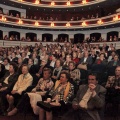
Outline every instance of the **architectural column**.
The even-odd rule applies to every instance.
[[[7,31],[3,31],[3,38],[4,38],[6,34],[9,38],[9,32]]]
[[[90,34],[85,34],[85,39],[91,36],[90,35]]]
[[[118,33],[118,38],[120,38],[120,30]]]
[[[40,41],[42,41],[42,34],[38,33],[37,34],[37,39]]]
[[[72,34],[68,34],[69,36],[69,42],[73,42],[71,41],[74,40],[74,35]]]
[[[20,32],[20,40],[22,37],[26,38],[26,34],[22,32]]]
[[[105,40],[107,39],[107,33],[101,33],[101,37]]]
[[[53,34],[53,40],[54,42],[57,38],[58,40],[58,34]]]

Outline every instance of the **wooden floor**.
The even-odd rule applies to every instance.
[[[36,117],[31,114],[27,114],[26,118],[24,119],[24,118],[23,114],[20,113],[16,115],[11,117],[4,116],[0,116],[0,120],[35,120],[39,120],[38,116]],[[120,120],[120,115],[119,118],[111,116],[105,116],[104,120]],[[55,117],[54,120],[61,120],[61,118],[59,117]]]
[[[39,120],[38,116],[33,115],[30,111],[26,116],[25,118],[23,113],[19,113],[14,116],[10,117],[4,116],[0,116],[0,120]],[[120,110],[117,111],[119,112],[116,117],[115,115],[114,117],[115,113],[113,111],[112,107],[108,107],[105,113],[104,118],[103,120],[120,120]],[[53,120],[61,120],[61,118],[57,116],[56,117],[55,116]]]

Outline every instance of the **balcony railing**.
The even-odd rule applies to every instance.
[[[13,17],[1,14],[0,15],[0,23],[6,24],[8,25],[19,26],[23,27],[38,28],[54,29],[73,29],[84,28],[88,28],[97,27],[110,25],[118,23],[120,23],[120,13],[116,13],[118,14],[114,14],[109,16],[98,18],[86,20],[72,21],[50,21],[36,20],[26,19]]]

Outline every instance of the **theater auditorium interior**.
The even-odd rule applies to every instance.
[[[0,0],[0,120],[120,120],[120,0]]]

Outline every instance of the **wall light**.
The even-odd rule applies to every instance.
[[[39,25],[38,21],[35,21],[35,26],[38,26]]]
[[[54,27],[54,22],[51,22],[51,27]]]
[[[69,22],[67,22],[66,25],[66,27],[70,27],[71,26]]]
[[[41,1],[37,0],[35,2],[35,4],[39,4],[40,2]]]
[[[113,16],[113,21],[118,21],[119,19],[118,15],[117,14],[114,18]]]
[[[101,19],[96,22],[100,25],[103,24],[103,21]]]
[[[18,24],[23,24],[23,21],[20,19],[19,18]]]
[[[87,26],[86,22],[84,21],[82,24],[83,27]]]
[[[70,6],[71,4],[69,0],[68,0],[66,4],[68,5],[66,6]]]
[[[88,2],[86,0],[82,0],[82,4],[86,4]]]
[[[7,19],[3,16],[2,17],[1,21],[4,22],[6,22]]]
[[[51,6],[54,6],[55,4],[55,2],[53,0],[51,3]]]

